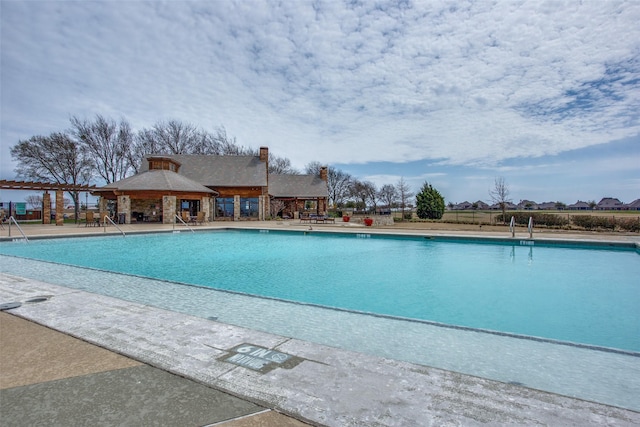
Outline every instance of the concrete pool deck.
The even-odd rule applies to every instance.
[[[49,339],[54,344],[76,336],[82,345],[94,344],[127,357],[100,365],[106,356],[95,357],[80,365],[98,368],[95,372],[81,372],[68,386],[83,390],[80,380],[87,380],[96,390],[109,383],[119,384],[124,394],[138,381],[160,383],[154,392],[185,388],[188,396],[208,402],[195,407],[241,408],[254,416],[231,422],[255,422],[251,424],[226,424],[233,427],[243,425],[302,425],[295,419],[318,425],[505,425],[640,425],[640,413],[409,363],[374,357],[234,326],[24,278],[0,274],[0,303],[19,301],[23,306],[1,313],[1,337],[2,419],[9,413],[23,416],[43,409],[36,388],[63,384],[66,379],[36,380],[35,384],[4,387],[6,361],[31,357],[36,353],[45,353],[47,357],[27,365],[10,364],[8,370],[15,376],[17,371],[45,371],[55,351],[42,349],[34,331],[15,323],[29,320],[64,333]],[[269,352],[292,357],[288,363],[259,371],[231,363],[227,359],[235,357],[236,362],[252,362],[246,355],[260,358]],[[151,399],[141,399],[117,409],[135,416],[156,411],[161,420],[164,413]],[[97,231],[73,226],[40,228],[43,237]],[[76,407],[81,403],[95,406],[90,395],[77,393],[60,405]],[[232,414],[223,419],[213,411],[208,420],[174,424],[204,425],[243,415]],[[241,224],[257,228],[310,227],[268,223]],[[316,229],[363,231],[355,226],[328,226],[318,225]],[[73,366],[78,355],[70,352],[61,356],[64,365]],[[162,230],[140,225],[123,228],[126,232]],[[5,346],[4,340],[13,335],[19,336],[24,344]],[[125,371],[138,380],[130,384],[116,381]],[[44,414],[53,418],[64,410],[52,410]],[[46,301],[29,303],[28,299],[47,296]],[[239,400],[227,404],[221,395],[226,399],[236,395]],[[185,378],[164,377],[167,371]],[[622,235],[617,241],[638,241]],[[225,223],[216,228],[227,228],[238,224]],[[49,397],[44,406],[58,402]],[[254,346],[244,353],[243,344]],[[16,348],[8,357],[6,348]],[[162,425],[170,424],[167,414]],[[95,395],[99,400],[109,393]],[[6,409],[5,402],[11,402],[10,410]],[[45,388],[51,396],[55,389]],[[64,344],[69,348],[79,344]],[[106,418],[102,424],[112,424]]]
[[[337,219],[335,223],[317,224],[302,223],[298,220],[278,221],[211,222],[204,225],[193,225],[188,227],[195,231],[212,230],[230,228],[241,228],[289,230],[306,231],[310,229],[314,231],[361,232],[365,231],[369,233],[448,236],[479,238],[493,238],[512,239],[511,234],[505,226],[503,231],[495,228],[486,228],[465,227],[465,229],[457,229],[446,224],[424,224],[414,227],[412,223],[400,223],[396,226],[380,226],[366,227],[362,224],[354,222],[344,223]],[[189,233],[190,229],[181,224],[136,223],[119,225],[120,229],[110,225],[106,227],[87,227],[83,224],[65,224],[64,226],[46,225],[32,223],[20,225],[28,238],[115,234],[121,234],[121,230],[125,233],[164,232],[179,231]],[[640,233],[615,233],[538,229],[534,229],[533,239],[579,241],[608,242],[623,242],[640,244]],[[9,235],[9,225],[5,222],[0,232],[0,240],[15,239],[23,238],[20,232],[13,224]],[[529,234],[524,227],[517,227],[514,240],[529,239]]]

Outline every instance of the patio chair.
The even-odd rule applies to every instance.
[[[91,211],[87,211],[86,214],[85,223],[85,227],[92,226],[96,225],[96,222],[94,218],[94,212]]]
[[[196,224],[204,224],[206,221],[205,212],[201,211],[197,213],[196,222]]]

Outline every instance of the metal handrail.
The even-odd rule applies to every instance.
[[[512,237],[515,237],[515,218],[516,217],[512,216],[510,221],[509,230],[512,234]]]
[[[16,220],[13,216],[10,216],[8,220],[8,236],[11,237],[11,222],[12,220],[22,235],[25,241],[28,242],[28,239],[26,235]]]
[[[532,238],[533,228],[533,217],[530,217],[529,219],[528,226],[529,238]]]
[[[194,232],[194,230],[185,222],[184,221],[180,216],[176,215],[175,214],[175,218],[176,218],[181,222],[192,232]],[[175,220],[173,224],[173,229],[175,229]]]
[[[123,237],[126,237],[126,235],[124,231],[108,216],[106,214],[103,219],[103,222],[104,232],[106,232],[107,221],[108,221],[113,225],[122,233]]]

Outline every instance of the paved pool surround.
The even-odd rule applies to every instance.
[[[247,402],[278,411],[314,425],[340,426],[473,425],[640,425],[640,413],[509,384],[404,362],[370,356],[240,327],[29,279],[0,273],[0,303],[21,302],[21,306],[5,312],[32,321],[120,354],[155,368],[175,374],[241,398]],[[258,370],[228,361],[246,344],[262,350],[291,356],[295,363]],[[97,233],[95,229],[42,226],[25,230],[30,238]],[[274,223],[248,223],[243,227],[305,230],[310,227],[292,223]],[[621,235],[613,237],[596,235],[586,237],[594,241],[620,241],[638,245],[638,236]],[[363,232],[357,226],[341,224],[337,226],[313,225],[314,230]],[[429,233],[424,230],[410,231],[402,230],[401,234],[478,237],[476,233]],[[173,231],[171,227],[128,227],[125,232]],[[585,236],[536,235],[540,238],[582,240]],[[37,297],[46,297],[42,302],[27,302]],[[208,228],[228,228],[227,224]],[[385,234],[393,230],[376,230]],[[108,233],[120,233],[112,228]],[[4,229],[0,236],[8,237]]]
[[[21,306],[6,312],[27,319],[149,365],[225,392],[262,407],[274,409],[311,424],[332,426],[481,425],[636,425],[640,424],[640,413],[529,389],[522,387],[413,364],[375,357],[239,327],[29,279],[0,274],[0,302],[21,302]],[[256,370],[226,361],[244,346],[251,345],[253,350],[269,350],[294,357],[296,362],[266,370]],[[43,302],[27,302],[37,297],[46,297]]]

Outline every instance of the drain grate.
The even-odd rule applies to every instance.
[[[46,301],[50,298],[46,297],[35,297],[25,301],[28,303],[37,303]]]

